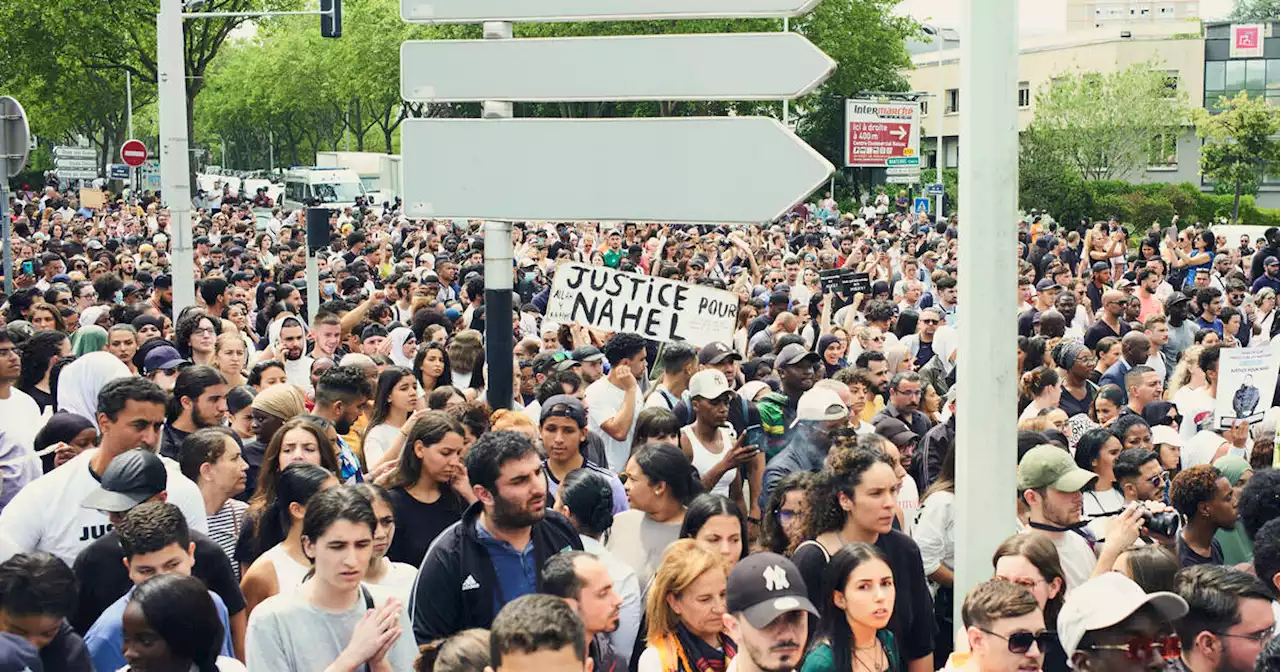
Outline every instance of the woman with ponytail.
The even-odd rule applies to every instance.
[[[1021,376],[1020,393],[1023,399],[1029,401],[1019,417],[1019,421],[1037,417],[1043,410],[1055,408],[1059,405],[1061,393],[1060,377],[1054,367],[1040,366]]]
[[[607,547],[616,556],[634,569],[642,586],[646,585],[656,570],[667,547],[678,539],[688,504],[703,491],[703,486],[688,457],[677,447],[668,443],[652,443],[644,445],[630,457],[621,476],[631,510],[616,514]]]
[[[122,624],[124,646],[123,654],[129,665],[123,670],[189,670],[193,672],[244,672],[245,666],[235,659],[218,655],[224,639],[222,622],[208,590],[200,579],[178,573],[158,575],[137,586],[123,613]]]

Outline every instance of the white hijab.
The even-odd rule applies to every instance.
[[[132,375],[127,366],[114,355],[104,350],[83,355],[62,370],[58,380],[56,393],[58,410],[77,414],[87,419],[94,425],[95,429],[99,429],[96,417],[99,393],[108,382]]]
[[[412,370],[413,366],[413,359],[403,353],[403,346],[408,340],[413,338],[413,334],[412,330],[406,327],[400,327],[392,330],[389,336],[392,342],[390,357],[395,365],[407,368]]]

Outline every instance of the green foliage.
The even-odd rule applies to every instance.
[[[1071,72],[1054,78],[1042,86],[1036,97],[1036,107],[1032,124],[1021,136],[1022,151],[1029,154],[1034,165],[1050,168],[1051,179],[1059,179],[1067,171],[1073,172],[1082,180],[1103,180],[1123,178],[1146,166],[1152,154],[1155,139],[1165,133],[1179,134],[1188,114],[1187,97],[1183,91],[1171,91],[1166,85],[1166,73],[1157,62],[1143,62],[1111,73]]]
[[[1197,135],[1203,142],[1200,152],[1200,172],[1207,178],[1232,191],[1237,197],[1251,188],[1255,190],[1260,175],[1267,167],[1280,161],[1280,142],[1275,137],[1280,131],[1280,113],[1264,98],[1251,98],[1242,90],[1233,98],[1220,97],[1217,108],[1221,111],[1214,114],[1203,108],[1192,111]]]
[[[958,190],[958,169],[942,169],[942,183],[944,187],[944,208],[947,213],[957,212],[959,207]],[[933,168],[921,169],[922,184],[930,184],[937,183],[937,169]]]
[[[1035,208],[1048,211],[1058,221],[1069,227],[1078,226],[1080,220],[1115,217],[1135,230],[1145,230],[1156,220],[1166,227],[1176,213],[1183,224],[1208,224],[1231,216],[1234,198],[1233,194],[1221,195],[1202,192],[1199,186],[1188,182],[1173,184],[1164,183],[1134,184],[1121,181],[1090,181],[1080,183],[1079,188],[1068,193],[1063,201],[1047,200],[1021,201],[1020,206],[1025,212]],[[1280,225],[1280,210],[1257,208],[1252,196],[1243,196],[1240,205],[1240,224]]]
[[[1262,22],[1280,18],[1280,0],[1236,0],[1235,7],[1230,17],[1233,22]]]

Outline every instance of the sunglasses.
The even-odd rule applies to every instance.
[[[1009,652],[1017,654],[1026,654],[1035,643],[1042,653],[1055,641],[1056,637],[1053,632],[1043,631],[1036,633],[1025,631],[1020,631],[1012,633],[1007,636],[987,630],[981,631],[1007,641]]]
[[[1154,639],[1143,637],[1135,637],[1122,644],[1099,644],[1083,647],[1093,650],[1105,650],[1122,651],[1127,660],[1140,663],[1149,660],[1154,653],[1166,660],[1174,660],[1179,658],[1181,654],[1181,645],[1179,637],[1171,634],[1159,639]]]

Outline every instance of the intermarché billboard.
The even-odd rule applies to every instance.
[[[846,100],[846,124],[845,165],[851,167],[876,167],[919,165],[920,133],[920,118],[919,104],[915,102],[856,100]]]

